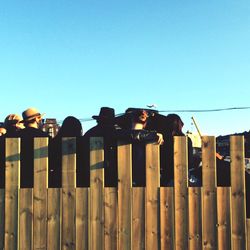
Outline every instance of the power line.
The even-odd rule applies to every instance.
[[[171,110],[163,110],[157,111],[160,113],[197,113],[218,112],[226,111],[239,110],[243,110],[250,109],[250,107],[228,107],[230,108],[225,108],[207,109],[189,109]],[[89,122],[95,120],[92,118],[80,118],[78,119],[82,122]],[[124,113],[120,113],[116,115],[116,117],[119,116],[126,114]],[[64,120],[60,120],[58,122],[60,123]]]
[[[250,109],[250,107],[232,107],[228,108],[224,108],[210,109],[202,109],[194,110],[196,109],[192,110],[165,110],[159,111],[160,113],[169,112],[217,112],[224,111],[237,110]]]

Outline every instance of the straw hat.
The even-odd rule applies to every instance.
[[[41,114],[36,108],[28,108],[27,110],[23,111],[22,115],[23,119],[23,120],[19,122],[27,122],[32,120],[38,117],[38,118],[42,118],[45,114],[46,113]]]
[[[4,125],[6,127],[17,124],[18,122],[19,124],[22,119],[21,116],[20,116],[17,114],[10,114],[5,118]]]

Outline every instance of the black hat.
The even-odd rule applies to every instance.
[[[115,117],[115,112],[113,108],[105,107],[101,107],[100,111],[99,116],[93,115],[95,116],[92,116],[93,119],[98,120],[113,120]]]

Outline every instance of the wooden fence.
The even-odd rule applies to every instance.
[[[118,187],[105,187],[103,163],[104,159],[103,143],[102,138],[91,138],[90,145],[90,188],[76,188],[76,138],[63,138],[62,173],[62,188],[48,188],[48,138],[35,138],[34,149],[34,188],[20,188],[20,139],[16,138],[6,139],[6,180],[5,189],[0,189],[0,249],[94,249],[193,249],[250,249],[250,219],[246,219],[245,200],[244,137],[232,136],[230,140],[231,164],[231,187],[217,187],[216,182],[215,137],[203,137],[202,153],[203,177],[203,187],[188,187],[187,166],[187,137],[176,137],[174,141],[174,187],[160,187],[159,160],[159,146],[151,144],[146,145],[146,187],[132,187],[132,176],[131,145],[118,144]]]

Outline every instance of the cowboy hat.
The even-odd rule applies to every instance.
[[[19,121],[23,123],[23,122],[27,122],[32,120],[38,117],[40,118],[45,115],[45,113],[41,114],[36,108],[28,108],[27,110],[23,111],[22,115],[23,119],[23,120]]]
[[[98,120],[113,120],[115,117],[115,112],[113,108],[105,107],[101,107],[100,111],[99,116],[96,115],[92,116],[93,119]]]

